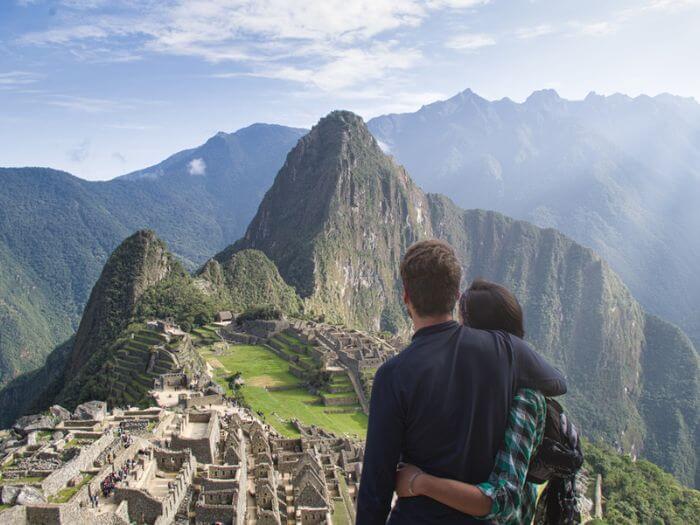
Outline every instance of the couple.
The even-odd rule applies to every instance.
[[[401,264],[405,302],[415,330],[410,346],[380,367],[374,379],[363,468],[358,498],[357,521],[359,525],[384,524],[389,516],[390,524],[451,524],[484,523],[484,519],[502,523],[530,523],[534,510],[537,486],[524,483],[530,456],[542,438],[546,409],[544,396],[557,396],[567,392],[564,377],[521,339],[524,335],[522,311],[515,297],[504,287],[478,280],[460,297],[461,268],[454,251],[447,243],[430,239],[410,246]],[[455,321],[452,314],[459,297],[461,324]],[[394,490],[399,497],[391,509]]]

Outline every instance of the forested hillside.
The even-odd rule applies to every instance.
[[[21,373],[41,366],[50,350],[71,335],[77,326],[91,290],[108,256],[124,238],[141,228],[154,228],[176,254],[191,269],[240,236],[286,155],[303,131],[279,126],[255,125],[232,134],[219,133],[200,147],[179,153],[160,164],[122,178],[106,182],[89,182],[63,172],[41,168],[14,168],[0,169],[0,301],[0,386]]]

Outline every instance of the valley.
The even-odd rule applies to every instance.
[[[241,237],[191,271],[154,230],[140,230],[126,237],[109,255],[88,299],[75,335],[48,355],[45,366],[13,379],[0,392],[2,425],[9,426],[21,415],[41,413],[57,403],[70,410],[94,400],[105,401],[110,411],[130,406],[145,411],[160,401],[166,418],[181,403],[183,438],[199,435],[208,424],[196,414],[188,424],[189,398],[224,401],[221,416],[243,411],[277,440],[327,439],[336,461],[343,455],[332,443],[356,443],[365,434],[372,379],[379,365],[403,348],[411,327],[403,307],[398,269],[402,255],[413,242],[432,237],[444,239],[456,249],[466,283],[479,276],[505,284],[516,293],[526,313],[526,336],[533,346],[566,374],[569,388],[565,406],[587,439],[634,459],[649,458],[689,486],[696,486],[700,470],[697,450],[700,391],[700,364],[693,343],[679,328],[648,313],[602,257],[553,229],[546,229],[490,211],[462,209],[443,195],[424,193],[394,159],[384,154],[362,119],[347,111],[335,111],[319,121],[292,149]],[[337,479],[330,490],[342,498],[343,483]],[[295,499],[282,482],[283,500]],[[361,450],[351,445],[355,464]],[[345,477],[351,494],[355,478]],[[328,510],[336,505],[326,498]]]

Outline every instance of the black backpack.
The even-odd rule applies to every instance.
[[[584,462],[577,429],[564,413],[563,408],[555,399],[546,398],[547,412],[543,440],[531,459],[528,472],[527,481],[539,484],[549,482],[539,500],[535,523],[545,525],[568,525],[580,523],[580,513],[576,500],[576,475]]]

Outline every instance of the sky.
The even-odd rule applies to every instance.
[[[522,102],[534,89],[553,88],[564,98],[581,99],[591,91],[601,94],[653,95],[664,92],[700,99],[700,0],[575,1],[571,0],[125,0],[0,0],[0,166],[48,166],[91,180],[104,180],[155,164],[175,152],[201,144],[218,131],[230,132],[260,121],[308,128],[332,109],[350,109],[367,119],[384,113],[417,111],[424,104],[447,98],[467,88],[490,100],[506,97]]]

